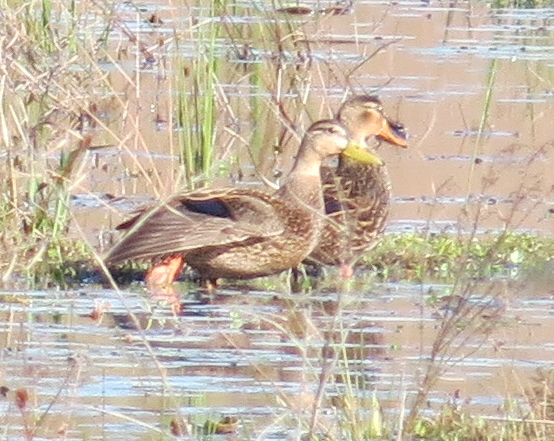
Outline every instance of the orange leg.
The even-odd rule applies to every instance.
[[[340,267],[340,273],[342,278],[346,279],[350,279],[353,275],[354,273],[353,266],[350,264],[343,263]]]
[[[172,284],[176,279],[184,266],[185,260],[183,255],[176,256],[172,256],[165,259],[161,262],[154,265],[147,272],[145,276],[145,282],[152,298],[158,301],[165,301],[173,305],[178,305],[179,299],[175,292]]]

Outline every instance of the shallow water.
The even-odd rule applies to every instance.
[[[260,181],[256,170],[270,180],[287,170],[297,145],[297,137],[287,131],[271,100],[276,97],[294,123],[303,128],[310,120],[329,116],[347,93],[378,93],[390,115],[405,124],[411,140],[408,151],[383,145],[380,151],[388,166],[394,193],[390,231],[400,228],[464,231],[478,226],[482,230],[504,228],[526,230],[550,234],[554,231],[551,161],[553,137],[550,120],[554,107],[552,68],[554,18],[552,10],[495,10],[484,4],[472,2],[452,6],[423,2],[384,2],[359,1],[344,15],[298,15],[276,14],[267,6],[238,1],[223,18],[214,19],[235,36],[219,35],[214,51],[220,62],[217,97],[215,185],[243,185]],[[140,139],[117,139],[113,147],[98,149],[91,156],[81,194],[162,197],[182,187],[182,181],[178,181],[176,133],[170,136],[174,112],[168,100],[167,89],[176,72],[170,68],[176,57],[189,67],[206,37],[207,9],[182,7],[170,8],[162,1],[143,3],[139,14],[133,6],[122,3],[118,10],[125,23],[147,44],[163,39],[167,44],[151,50],[156,62],[141,66],[141,55],[122,57],[117,68],[134,77],[134,89],[114,67],[109,76],[115,90],[121,88],[128,107],[123,114],[116,104],[105,109],[107,124],[115,133],[125,133],[125,125],[140,125]],[[98,200],[98,209],[74,210],[80,226],[94,238],[126,216],[129,211]],[[271,31],[287,33],[293,29],[303,38],[277,53]],[[130,55],[136,52],[115,30],[112,39]],[[267,145],[249,154],[247,144],[262,137]],[[163,19],[161,26],[140,22],[153,14]],[[293,71],[303,80],[292,86],[288,79]],[[99,134],[98,144],[114,144],[114,140]],[[279,141],[283,155],[274,156],[272,146]],[[314,10],[325,8],[323,3],[307,3]],[[278,59],[284,63],[276,81]],[[175,40],[174,29],[183,36]]]
[[[333,400],[353,400],[361,416],[368,418],[371,398],[374,392],[389,420],[395,420],[418,390],[438,332],[453,310],[439,298],[452,292],[446,285],[374,284],[361,280],[350,287],[333,287],[307,295],[290,295],[282,278],[274,279],[275,290],[225,289],[209,300],[194,287],[183,286],[185,310],[176,317],[166,307],[149,304],[140,286],[120,293],[86,286],[76,291],[6,292],[0,305],[1,381],[11,390],[1,402],[4,429],[11,440],[20,438],[23,426],[37,427],[35,436],[117,440],[162,438],[158,431],[168,434],[171,421],[182,417],[194,432],[208,420],[218,420],[222,415],[238,418],[238,435],[244,438],[290,439],[306,432],[315,399],[322,399],[317,431],[334,430],[350,416]],[[286,50],[280,55],[310,80],[301,87],[281,90],[281,99],[294,121],[304,127],[310,119],[330,116],[349,88],[355,93],[379,93],[389,114],[405,124],[410,135],[410,149],[379,148],[389,167],[394,195],[389,231],[426,230],[456,232],[478,227],[479,231],[506,227],[546,234],[554,233],[552,154],[554,10],[494,10],[484,4],[464,3],[451,7],[438,3],[404,1],[391,3],[358,1],[349,14],[294,16],[293,20],[311,45],[308,53]],[[101,250],[109,246],[113,225],[138,207],[179,188],[171,104],[167,94],[175,53],[187,62],[198,49],[195,23],[208,13],[202,8],[170,7],[162,0],[141,3],[140,13],[128,2],[116,3],[115,13],[153,49],[156,60],[145,60],[116,29],[111,40],[127,49],[127,56],[103,66],[126,111],[114,100],[103,108],[106,124],[112,132],[94,130],[95,144],[106,146],[90,152],[84,164],[83,179],[73,198],[74,234],[85,235]],[[550,370],[554,358],[551,331],[554,317],[553,282],[547,270],[518,282],[506,278],[471,287],[468,297],[478,307],[486,300],[474,324],[497,324],[493,330],[485,326],[454,339],[451,355],[427,399],[428,412],[436,412],[443,403],[467,403],[475,413],[500,417],[507,402],[523,406],[538,369]],[[286,171],[298,140],[292,135],[285,139],[282,156],[271,151],[283,123],[269,103],[278,89],[271,68],[260,86],[249,82],[254,68],[274,62],[274,46],[255,37],[248,48],[222,37],[215,47],[224,67],[217,94],[222,125],[217,127],[216,184],[256,185],[259,181],[246,146],[228,134],[229,127],[249,142],[255,129],[269,140],[270,152],[254,152],[261,173],[270,178]],[[271,8],[243,1],[223,21],[239,25],[292,19],[271,14]],[[25,388],[31,396],[23,412],[15,405],[15,390]],[[156,12],[165,22],[158,27],[145,23],[141,18]],[[140,138],[127,138],[128,127],[140,126]],[[174,27],[187,36],[175,47]],[[487,91],[491,92],[490,110],[484,118]],[[252,97],[263,100],[256,115]],[[169,39],[167,45],[156,48],[158,38]],[[121,72],[133,76],[133,88]],[[326,377],[325,387],[317,391],[322,376]],[[300,105],[299,94],[306,93],[305,104]]]
[[[388,422],[395,421],[405,402],[412,399],[419,386],[437,334],[451,310],[434,301],[450,293],[448,285],[384,284],[337,293],[318,292],[311,295],[288,295],[281,292],[224,289],[210,299],[198,292],[183,297],[184,312],[175,317],[168,308],[147,302],[142,292],[101,290],[92,288],[66,292],[2,293],[6,301],[0,306],[0,332],[3,385],[11,389],[2,401],[4,426],[10,440],[18,437],[27,416],[45,416],[36,426],[36,436],[49,437],[62,430],[68,439],[152,439],[160,430],[167,434],[172,420],[182,417],[195,433],[208,420],[218,422],[222,415],[238,419],[237,435],[258,439],[288,439],[306,431],[314,400],[321,399],[317,429],[334,431],[345,419],[345,410],[336,404],[341,400],[354,401],[361,416],[371,414],[370,398],[376,393]],[[554,355],[550,337],[554,319],[552,292],[522,292],[522,286],[503,279],[476,287],[469,299],[476,305],[484,302],[479,323],[496,324],[493,330],[464,334],[452,339],[450,349],[462,346],[448,354],[449,358],[427,398],[424,410],[434,412],[446,403],[462,403],[481,415],[506,416],[503,406],[526,408],[524,403],[539,369],[550,370]],[[32,397],[22,413],[14,403],[15,390],[25,388]],[[317,393],[321,378],[325,378],[324,387]],[[104,312],[91,317],[94,309]]]

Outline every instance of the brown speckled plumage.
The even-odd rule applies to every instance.
[[[341,155],[336,170],[325,167],[321,170],[324,194],[325,207],[328,218],[327,223],[321,235],[319,244],[307,259],[308,263],[351,267],[359,258],[376,244],[378,236],[383,232],[388,218],[391,187],[385,165],[361,164]],[[383,114],[382,104],[377,98],[369,96],[356,96],[346,101],[339,110],[337,117],[351,132],[353,139],[371,151],[370,145],[365,141],[371,136],[402,147],[407,147],[405,134],[401,125],[392,122]]]
[[[349,137],[347,130],[335,120],[327,120],[314,123],[307,132],[302,143],[294,166],[283,187],[273,194],[261,190],[240,188],[206,189],[182,193],[155,208],[145,211],[121,226],[129,231],[109,253],[105,260],[109,263],[130,259],[152,259],[155,266],[179,256],[205,279],[227,278],[240,279],[271,275],[296,266],[315,248],[324,223],[322,187],[319,170],[322,160],[343,151],[348,143]],[[163,275],[164,284],[171,283],[176,276],[172,271],[170,276]]]

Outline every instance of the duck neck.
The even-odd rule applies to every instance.
[[[297,157],[293,167],[284,184],[279,191],[282,197],[286,198],[298,205],[303,205],[312,210],[323,213],[323,200],[320,170],[322,160],[318,153],[306,146],[301,146]]]

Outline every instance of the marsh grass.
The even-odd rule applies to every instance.
[[[304,30],[313,20],[282,15],[271,9],[239,6],[253,20],[235,21],[233,14],[238,6],[224,1],[198,8],[198,15],[193,21],[174,16],[175,33],[169,37],[158,32],[158,23],[147,10],[129,3],[118,5],[102,1],[86,4],[30,1],[2,3],[3,30],[11,37],[3,41],[4,58],[2,136],[6,148],[4,205],[5,245],[18,251],[6,253],[2,267],[3,281],[13,280],[14,273],[32,280],[63,285],[64,274],[71,276],[81,270],[71,268],[71,258],[78,269],[87,258],[85,244],[68,240],[67,233],[72,220],[69,204],[71,192],[87,191],[90,158],[106,147],[125,153],[127,158],[117,160],[124,169],[124,178],[116,182],[117,194],[135,193],[140,184],[160,198],[181,189],[208,185],[216,178],[227,178],[234,182],[258,180],[274,183],[287,170],[304,128],[319,115],[330,116],[329,105],[325,97],[316,112],[309,103],[314,95],[320,101],[321,89],[313,84],[330,76],[338,78],[331,63],[314,65],[311,43]],[[149,107],[155,110],[157,119],[167,122],[167,145],[160,151],[172,157],[164,171],[150,155],[150,149],[141,133],[145,111]],[[156,77],[156,91],[144,89],[146,71]],[[135,69],[131,72],[125,67],[130,56]],[[119,33],[119,41],[109,41],[112,33]],[[236,85],[236,93],[229,93],[228,84]],[[323,15],[315,21],[329,19]]]
[[[45,1],[38,4],[29,1],[16,6],[4,4],[1,12],[3,33],[9,37],[2,40],[2,83],[0,89],[2,106],[1,121],[4,150],[2,172],[8,178],[2,181],[2,243],[8,252],[1,261],[3,281],[8,282],[14,274],[23,274],[31,280],[37,280],[47,276],[50,269],[59,267],[67,256],[68,245],[65,237],[69,220],[69,201],[71,189],[80,178],[80,162],[90,146],[90,140],[79,129],[79,118],[86,114],[95,80],[91,71],[76,72],[73,68],[76,62],[74,51],[67,42],[74,41],[74,36],[61,33],[60,29],[54,34],[51,19],[53,14],[51,2]]]
[[[453,282],[463,275],[483,279],[498,277],[516,277],[532,270],[540,270],[554,256],[554,239],[542,237],[527,233],[506,232],[471,237],[462,235],[413,233],[395,234],[386,235],[372,252],[363,258],[363,265],[376,272],[380,279],[388,281],[432,281]],[[406,251],[398,254],[399,248]]]
[[[216,141],[216,123],[218,116],[216,98],[218,86],[220,80],[218,46],[218,40],[221,32],[219,24],[213,19],[219,15],[220,4],[214,2],[210,7],[208,13],[209,19],[201,22],[196,27],[197,31],[194,36],[195,52],[199,55],[190,61],[190,65],[177,65],[174,88],[176,95],[177,123],[179,127],[179,143],[183,169],[184,181],[189,188],[193,188],[199,184],[195,181],[200,177],[206,184],[211,176],[214,157],[214,145]]]
[[[236,180],[254,178],[270,181],[278,177],[290,164],[281,165],[277,156],[288,157],[291,149],[296,147],[304,127],[311,122],[305,107],[312,94],[311,50],[301,21],[284,19],[274,11],[241,6],[240,19],[235,16],[238,5],[225,2],[219,2],[202,9],[197,23],[181,30],[186,40],[194,41],[193,53],[178,54],[175,80],[171,91],[176,97],[176,109],[180,149],[182,156],[184,182],[190,187],[198,184],[194,180],[207,184],[221,172],[227,172]],[[254,165],[254,173],[245,172],[241,166],[245,159]],[[215,152],[214,146],[218,146],[219,158]]]
[[[550,0],[494,0],[491,5],[495,8],[507,8],[524,9],[528,9],[543,8],[552,7],[554,3]]]
[[[299,297],[289,298],[283,313],[251,317],[239,311],[241,326],[251,330],[253,323],[290,343],[287,353],[295,353],[301,361],[297,369],[300,385],[296,394],[286,393],[279,384],[274,384],[276,398],[283,411],[275,415],[275,426],[295,427],[299,439],[356,440],[428,440],[463,441],[488,440],[492,441],[549,440],[554,432],[554,426],[545,414],[552,402],[550,389],[552,373],[544,372],[538,374],[532,390],[512,401],[508,399],[496,417],[473,413],[470,401],[453,394],[441,404],[432,406],[427,401],[438,379],[450,369],[489,343],[490,338],[500,327],[509,326],[504,318],[505,299],[502,290],[493,284],[481,290],[477,281],[460,282],[437,300],[437,315],[434,323],[427,323],[422,333],[432,332],[430,352],[422,354],[421,378],[414,372],[406,374],[415,384],[398,384],[394,390],[389,390],[387,370],[383,367],[384,386],[380,381],[380,362],[394,356],[392,348],[387,348],[384,342],[390,340],[390,335],[363,331],[372,321],[364,322],[358,314],[350,315],[342,310],[346,298],[319,304]],[[265,384],[273,380],[264,376],[264,368],[260,365],[258,378]]]
[[[441,234],[421,233],[388,235],[363,261],[364,265],[377,272],[383,280],[429,282],[440,280],[452,284],[447,292],[440,295],[430,293],[428,303],[437,310],[437,321],[430,350],[422,356],[420,374],[416,379],[416,389],[411,397],[398,400],[399,414],[397,419],[384,416],[375,393],[377,385],[359,380],[364,375],[356,370],[357,356],[347,349],[351,330],[342,322],[340,306],[333,311],[334,317],[328,329],[319,329],[321,342],[316,356],[306,360],[306,370],[313,370],[318,383],[309,415],[298,424],[305,432],[305,439],[350,439],[355,440],[378,439],[468,440],[551,440],[554,427],[545,415],[552,403],[550,374],[541,373],[534,388],[510,407],[508,398],[504,418],[477,417],[455,397],[430,415],[426,415],[427,401],[442,375],[487,344],[494,332],[507,324],[504,315],[508,302],[501,283],[489,283],[483,291],[481,283],[519,278],[523,280],[528,273],[548,273],[554,253],[553,239],[516,231],[545,195],[542,176],[530,176],[528,171],[550,145],[544,145],[532,149],[524,161],[528,167],[521,173],[521,184],[510,196],[511,202],[503,214],[504,229],[483,233],[480,226],[487,215],[486,203],[471,202],[470,193],[476,189],[483,195],[500,178],[494,173],[485,173],[478,179],[473,166],[467,182],[468,203],[460,215],[459,224],[466,227],[457,234]],[[497,65],[493,62],[489,74],[474,154],[478,159],[483,133],[489,121],[495,86]],[[322,409],[329,402],[337,403],[334,422],[326,421]],[[287,338],[298,343],[302,354],[312,353],[304,346],[296,333]],[[312,331],[317,327],[305,318],[299,322]],[[363,348],[366,342],[359,342],[359,348]],[[340,398],[332,397],[333,389]],[[290,322],[298,322],[297,315]]]
[[[234,5],[219,1],[204,9],[198,22],[185,29],[197,43],[196,50],[181,60],[181,41],[176,37],[175,50],[154,42],[158,36],[138,37],[113,15],[109,4],[100,2],[103,34],[85,41],[77,31],[79,16],[74,2],[59,6],[46,1],[2,2],[2,33],[10,37],[1,41],[3,75],[0,84],[2,142],[5,146],[0,208],[4,254],[0,263],[5,284],[21,275],[36,285],[64,284],[70,274],[79,277],[78,265],[91,260],[91,251],[83,241],[71,242],[66,238],[71,217],[69,198],[86,174],[81,162],[95,146],[82,122],[91,121],[106,130],[117,148],[149,150],[140,134],[140,112],[127,111],[130,103],[115,98],[119,115],[126,114],[119,133],[91,110],[98,104],[97,90],[113,97],[117,92],[97,64],[100,59],[115,63],[117,56],[108,46],[109,31],[117,27],[146,67],[164,59],[160,54],[167,50],[172,63],[173,80],[161,79],[159,94],[169,96],[170,130],[178,129],[177,140],[170,143],[167,151],[178,154],[180,173],[175,186],[191,188],[209,183],[218,170],[240,169],[241,154],[230,148],[218,158],[213,144],[246,147],[248,156],[259,167],[258,174],[275,180],[283,167],[278,158],[286,156],[309,120],[330,110],[325,98],[316,113],[310,105],[311,96],[321,92],[315,85],[323,78],[349,82],[352,74],[330,65],[314,67],[312,44],[304,31],[305,21],[297,18],[285,19],[276,13],[249,9],[251,16],[265,14],[267,19],[234,23],[232,17]],[[425,364],[414,400],[400,400],[401,415],[391,418],[383,414],[375,385],[365,380],[360,365],[367,355],[368,342],[353,334],[337,306],[325,329],[318,329],[310,314],[291,301],[286,322],[276,315],[257,318],[294,345],[303,358],[306,393],[300,400],[283,393],[275,383],[277,397],[307,439],[365,440],[410,437],[433,440],[521,440],[538,433],[537,439],[548,439],[549,426],[541,427],[533,413],[531,420],[515,419],[499,426],[483,418],[472,417],[453,400],[432,417],[422,416],[426,399],[440,375],[462,358],[461,351],[470,340],[477,347],[502,324],[503,293],[494,287],[477,296],[477,280],[527,272],[552,260],[554,241],[523,233],[514,233],[516,210],[533,189],[521,188],[506,230],[485,236],[477,234],[483,211],[479,208],[468,213],[469,234],[408,234],[387,236],[363,263],[385,280],[439,280],[453,283],[447,294],[429,297],[441,314],[431,351]],[[175,188],[164,187],[163,178],[135,158],[135,175],[151,184],[157,196]],[[486,126],[494,87],[496,66],[492,64],[479,132]],[[249,98],[228,96],[221,86],[228,82],[249,87]],[[138,68],[134,77],[123,70],[119,72],[139,99],[143,96]],[[225,57],[219,53],[221,38],[229,39],[232,50]],[[71,18],[61,33],[55,15]],[[331,429],[324,409],[329,402],[333,413]],[[550,395],[548,390],[538,388],[532,396]],[[240,125],[242,120],[255,121],[246,129]]]

